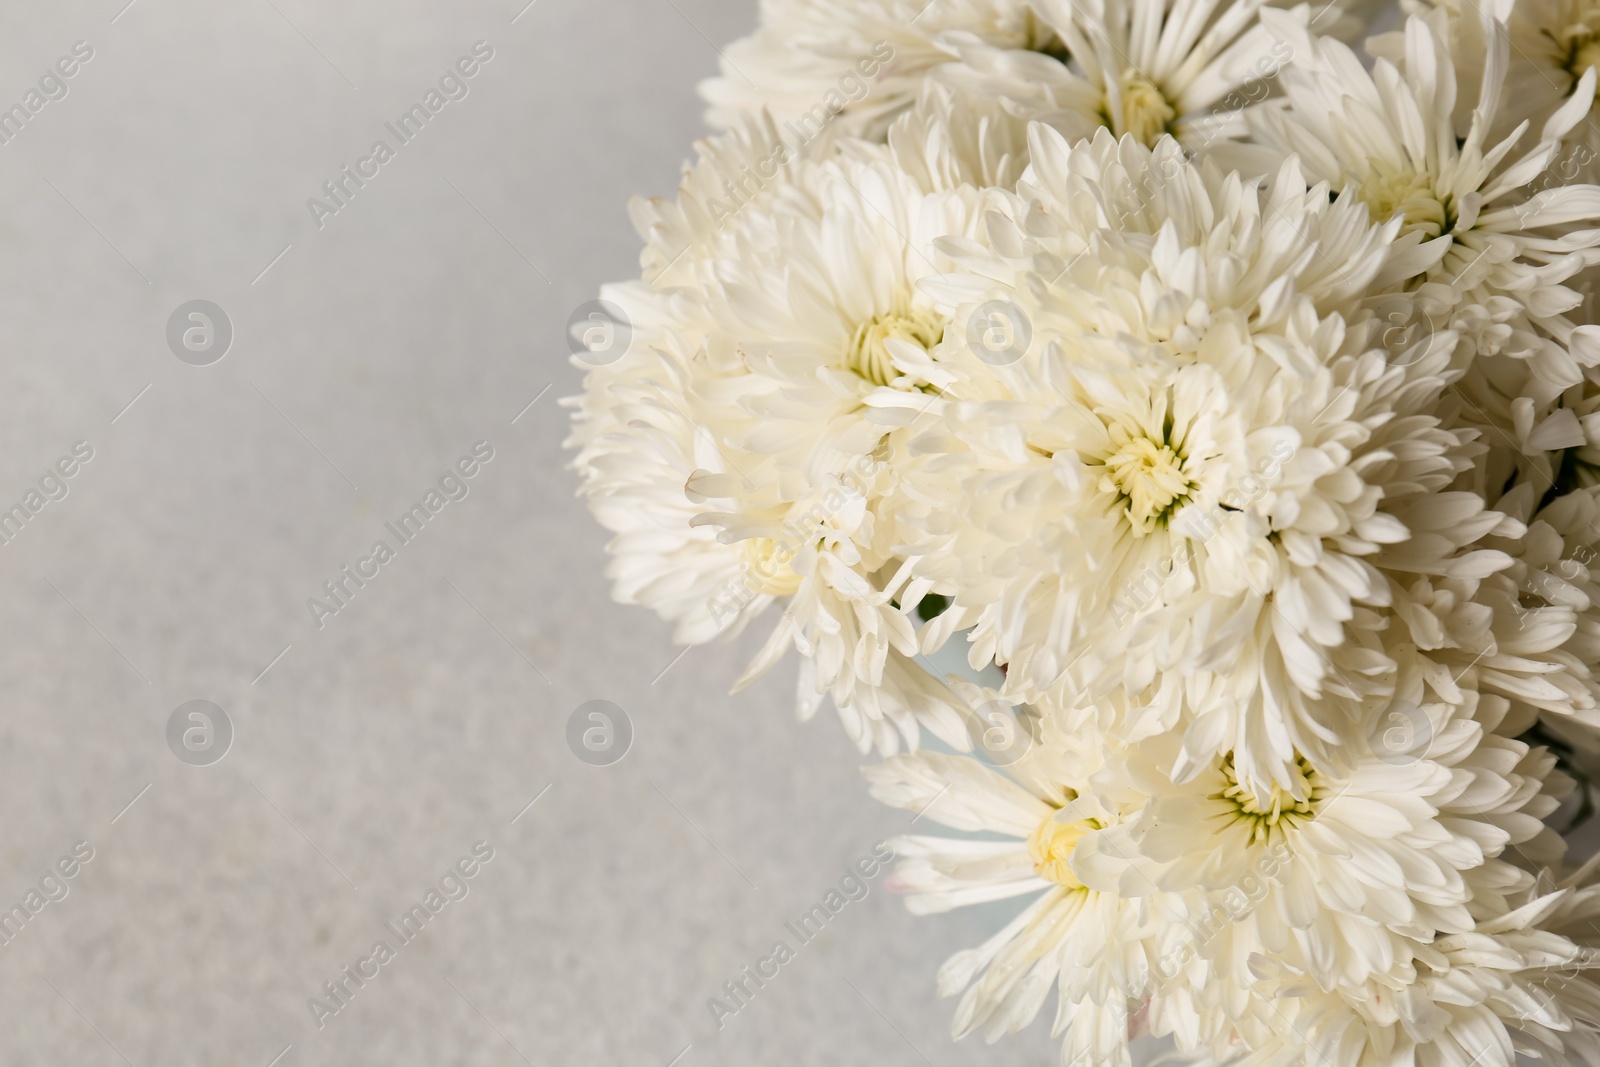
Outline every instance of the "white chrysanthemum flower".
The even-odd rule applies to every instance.
[[[1176,787],[1149,754],[1124,751],[1092,731],[1065,730],[1047,713],[1030,748],[1004,774],[971,758],[918,753],[866,769],[875,798],[979,838],[907,837],[895,842],[902,861],[891,882],[918,915],[1029,895],[1036,898],[981,946],[952,956],[938,974],[940,995],[962,994],[952,1029],[958,1038],[982,1027],[991,1040],[1029,1024],[1055,983],[1064,1063],[1127,1063],[1127,1040],[1143,1032],[1173,1038],[1180,1052],[1199,1061],[1274,1063],[1294,1029],[1341,1065],[1377,1067],[1386,1049],[1456,1041],[1488,1024],[1491,1034],[1560,1034],[1574,1018],[1600,1018],[1600,990],[1572,973],[1559,976],[1570,1010],[1555,1009],[1532,988],[1582,956],[1574,942],[1531,926],[1552,910],[1550,897],[1537,916],[1518,911],[1541,889],[1533,874],[1501,858],[1545,855],[1538,842],[1555,840],[1538,819],[1553,810],[1564,779],[1552,772],[1550,754],[1490,733],[1506,703],[1486,696],[1475,716],[1443,702],[1408,706],[1404,741],[1374,731],[1374,748],[1328,774],[1301,762],[1308,800],[1277,790],[1258,795],[1240,782],[1225,758],[1207,774]],[[1518,971],[1496,984],[1474,953],[1498,935],[1501,949],[1543,952],[1488,969]],[[1462,981],[1492,989],[1489,1016],[1450,995]],[[1285,1015],[1274,1018],[1273,997],[1296,1001]],[[1538,1002],[1543,1008],[1526,1019],[1520,1009]]]
[[[806,717],[829,695],[862,750],[916,747],[923,726],[957,747],[967,745],[964,704],[912,660],[920,647],[911,610],[895,600],[907,576],[892,523],[900,443],[908,431],[875,422],[865,398],[879,390],[925,399],[946,379],[927,354],[942,338],[945,322],[915,282],[938,269],[937,239],[972,234],[989,198],[968,180],[1008,166],[976,138],[927,115],[907,120],[892,149],[851,141],[823,158],[788,151],[769,123],[755,123],[706,143],[676,202],[637,202],[634,219],[646,236],[645,283],[613,290],[625,313],[643,320],[634,348],[667,347],[592,374],[584,404],[593,427],[575,435],[590,497],[606,524],[631,536],[615,545],[619,596],[642,601],[679,623],[679,639],[697,642],[737,628],[777,597],[789,605],[741,686],[795,645],[801,649],[800,711]],[[641,421],[613,398],[617,381],[635,381],[662,425]],[[649,458],[631,466],[623,456],[636,448]],[[646,436],[652,428],[671,437],[670,445]]]
[[[894,524],[901,452],[912,429],[886,426],[873,417],[869,398],[887,392],[926,409],[949,379],[928,354],[942,340],[947,321],[916,283],[941,269],[938,239],[972,236],[991,198],[971,185],[925,188],[884,149],[857,143],[837,159],[801,165],[780,201],[736,218],[711,292],[718,333],[737,353],[744,372],[725,379],[704,399],[721,407],[727,440],[755,465],[741,472],[691,479],[690,490],[710,503],[696,523],[722,527],[721,540],[779,547],[793,600],[747,678],[756,675],[794,643],[807,658],[802,670],[802,707],[828,693],[860,746],[893,752],[900,738],[914,749],[920,723],[954,745],[966,745],[959,703],[912,660],[920,649],[912,614],[895,600],[908,575]]]
[[[969,33],[951,32],[942,40],[960,60],[935,69],[932,76],[963,91],[963,100],[998,100],[1021,121],[1044,121],[1075,141],[1105,126],[1116,136],[1130,135],[1148,146],[1169,134],[1193,150],[1246,133],[1245,114],[1269,94],[1271,80],[1294,53],[1285,35],[1262,24],[1257,15],[1264,0],[1132,0],[1128,2],[1032,0],[1041,17],[1064,46],[1063,60],[1007,49]],[[1313,17],[1306,6],[1285,17],[1303,20]]]
[[[719,348],[704,286],[710,261],[723,252],[727,238],[721,223],[732,189],[743,189],[741,207],[775,195],[797,155],[784,147],[769,123],[750,122],[733,131],[698,143],[699,161],[686,167],[676,199],[635,199],[630,210],[643,242],[643,281],[604,287],[600,297],[621,313],[621,321],[602,324],[612,332],[606,351],[572,359],[587,370],[584,393],[562,402],[575,409],[568,447],[578,449],[573,465],[583,479],[580,489],[600,523],[616,535],[608,547],[614,596],[619,602],[644,604],[675,625],[674,640],[689,645],[736,633],[774,599],[774,592],[745,581],[749,568],[744,549],[719,543],[713,530],[694,528],[691,519],[703,509],[685,495],[684,485],[696,470],[732,472],[750,462],[733,456],[700,410],[695,392],[739,364],[723,344]]]
[[[1580,184],[1531,189],[1557,158],[1563,138],[1585,115],[1594,92],[1594,74],[1579,80],[1570,99],[1546,121],[1537,143],[1514,155],[1523,127],[1492,143],[1497,107],[1502,96],[1509,46],[1503,25],[1489,24],[1484,33],[1490,44],[1477,105],[1463,138],[1456,136],[1457,81],[1441,17],[1407,20],[1402,63],[1379,58],[1370,74],[1349,48],[1335,40],[1299,38],[1296,59],[1283,73],[1284,101],[1256,112],[1251,123],[1263,143],[1299,156],[1310,179],[1355,191],[1379,221],[1401,217],[1404,231],[1448,239],[1449,248],[1439,263],[1417,279],[1451,286],[1457,293],[1449,324],[1473,343],[1476,353],[1528,361],[1528,376],[1519,391],[1548,406],[1563,390],[1582,381],[1584,368],[1600,365],[1600,327],[1576,325],[1566,317],[1582,297],[1564,284],[1588,263],[1600,260],[1600,229],[1592,225],[1600,206],[1600,187]],[[1299,30],[1290,20],[1268,19],[1288,36]]]
[[[1241,780],[1230,756],[1181,784],[1165,776],[1176,746],[1170,736],[1142,746],[1146,767],[1132,772],[1153,797],[1135,816],[1087,841],[1077,854],[1076,869],[1087,885],[1124,896],[1140,896],[1152,890],[1226,892],[1244,872],[1271,864],[1274,876],[1258,905],[1237,919],[1206,953],[1207,987],[1219,981],[1240,989],[1251,986],[1253,960],[1260,952],[1300,962],[1322,987],[1356,990],[1439,936],[1469,932],[1476,921],[1505,910],[1507,894],[1531,886],[1531,877],[1500,857],[1549,833],[1539,820],[1555,810],[1556,799],[1541,792],[1554,764],[1548,753],[1490,732],[1501,720],[1508,702],[1468,691],[1465,707],[1453,707],[1433,693],[1426,703],[1397,699],[1381,705],[1370,728],[1353,721],[1337,763],[1321,766],[1299,759],[1303,789],[1254,789]]]
[[[966,272],[926,284],[956,315],[937,360],[953,376],[932,409],[937,421],[913,442],[922,457],[907,473],[915,572],[955,603],[928,631],[925,649],[970,625],[971,663],[1005,663],[1009,695],[1034,701],[1068,678],[1086,701],[1157,686],[1168,700],[1200,698],[1162,682],[1210,671],[1223,688],[1201,702],[1195,763],[1236,748],[1247,778],[1292,787],[1294,752],[1319,753],[1336,738],[1313,703],[1329,683],[1326,649],[1342,644],[1357,606],[1388,603],[1388,580],[1366,560],[1391,544],[1394,567],[1420,574],[1474,573],[1488,562],[1458,551],[1483,532],[1464,493],[1436,512],[1428,499],[1454,478],[1462,443],[1433,417],[1452,338],[1446,330],[1424,338],[1398,367],[1373,340],[1372,297],[1433,262],[1415,237],[1395,241],[1399,220],[1373,225],[1358,200],[1309,191],[1292,162],[1265,192],[1237,177],[1205,176],[1170,138],[1153,149],[1104,133],[1076,147],[1036,124],[1032,174],[1009,215],[991,215],[985,242],[945,242]],[[920,406],[886,392],[869,400],[910,422]],[[1101,724],[1133,737],[1149,724]],[[1162,729],[1175,725],[1170,711],[1156,711]]]
[[[713,126],[732,126],[740,116],[768,110],[795,139],[808,141],[829,131],[880,140],[894,119],[916,100],[929,69],[952,60],[950,52],[936,41],[941,34],[958,30],[1000,48],[1058,52],[1060,43],[1024,0],[762,0],[759,29],[724,48],[720,75],[701,84],[701,93],[710,105],[707,119]]]
[[[1239,897],[1227,923],[1184,961],[1191,999],[1151,1005],[1152,1022],[1210,1046],[1217,1062],[1274,1063],[1291,1050],[1318,1049],[1331,1063],[1373,1067],[1432,1048],[1430,1063],[1505,1062],[1513,1044],[1526,1052],[1529,1036],[1558,1050],[1593,1047],[1600,989],[1574,975],[1562,975],[1566,1010],[1539,989],[1557,967],[1581,958],[1576,945],[1548,929],[1533,929],[1549,911],[1524,906],[1540,888],[1532,871],[1560,861],[1563,844],[1542,822],[1572,783],[1555,770],[1552,754],[1506,737],[1508,700],[1475,692],[1487,671],[1455,670],[1399,648],[1401,689],[1366,722],[1351,722],[1334,766],[1300,765],[1307,784],[1303,799],[1285,791],[1258,792],[1241,783],[1226,758],[1205,775],[1175,785],[1161,770],[1173,745],[1169,737],[1141,746],[1157,765],[1128,771],[1154,798],[1141,812],[1083,842],[1075,854],[1075,870],[1087,885],[1125,895],[1193,886]],[[1264,892],[1241,895],[1241,873],[1271,869]]]
[[[1090,791],[1090,780],[1108,754],[1086,734],[1028,750],[1007,777],[972,757],[921,753],[899,756],[865,770],[876,798],[956,830],[994,835],[978,840],[919,834],[894,841],[900,862],[888,885],[906,894],[909,909],[923,915],[967,905],[1034,895],[1034,899],[983,945],[953,955],[938,971],[939,995],[961,995],[951,1027],[957,1039],[982,1028],[990,1043],[1031,1023],[1054,985],[1058,994],[1052,1034],[1063,1039],[1063,1062],[1127,1065],[1136,1016],[1155,980],[1154,960],[1185,934],[1181,924],[1163,913],[1159,894],[1134,900],[1087,888],[1074,871],[1073,854],[1083,840],[1116,821],[1120,814]]]

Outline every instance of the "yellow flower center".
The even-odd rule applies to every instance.
[[[846,367],[873,385],[885,386],[901,376],[894,366],[886,342],[891,339],[903,340],[929,350],[942,339],[944,331],[943,320],[929,311],[915,308],[880,315],[860,325],[856,331],[845,360]]]
[[[1405,171],[1392,171],[1382,166],[1375,166],[1360,182],[1358,195],[1369,207],[1374,221],[1385,222],[1398,213],[1403,216],[1403,232],[1423,231],[1431,238],[1441,235],[1454,226],[1455,215],[1448,197],[1442,197],[1433,189],[1432,176]]]
[[[1232,753],[1223,758],[1221,767],[1225,784],[1220,792],[1212,795],[1212,799],[1229,801],[1236,809],[1235,821],[1249,822],[1251,839],[1255,842],[1265,842],[1274,829],[1290,829],[1314,815],[1313,802],[1317,798],[1320,777],[1303,757],[1297,756],[1296,767],[1303,784],[1304,799],[1296,798],[1293,793],[1273,784],[1265,797],[1239,782]]]
[[[1085,888],[1070,868],[1068,861],[1080,840],[1087,834],[1100,828],[1095,820],[1087,819],[1070,822],[1060,822],[1053,813],[1040,823],[1028,840],[1028,851],[1036,872],[1041,877],[1069,889]]]
[[[1138,71],[1131,68],[1123,71],[1118,80],[1121,116],[1111,116],[1109,93],[1102,109],[1109,125],[1117,134],[1128,133],[1147,146],[1153,146],[1161,134],[1169,132],[1178,113],[1163,91],[1150,79]]]
[[[741,542],[743,559],[749,578],[750,587],[759,593],[777,596],[790,595],[797,591],[802,580],[791,568],[789,562],[794,552],[768,537],[752,537]]]
[[[1107,474],[1103,486],[1118,493],[1125,501],[1125,511],[1136,532],[1141,535],[1163,525],[1179,507],[1188,502],[1195,487],[1184,472],[1184,457],[1165,441],[1158,443],[1143,435],[1127,439],[1104,462]]]

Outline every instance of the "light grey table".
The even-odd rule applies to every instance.
[[[0,550],[1,908],[22,904],[63,855],[93,849],[0,951],[0,1065],[317,1065],[720,1064],[1049,1065],[1048,1019],[996,1049],[947,1038],[951,1004],[932,998],[936,965],[999,921],[994,913],[914,920],[877,880],[718,1032],[704,1004],[835,883],[842,868],[908,820],[867,798],[857,755],[830,719],[799,725],[791,712],[792,662],[739,698],[725,695],[756,643],[678,653],[652,615],[609,603],[600,532],[574,497],[557,397],[575,392],[563,324],[602,281],[635,272],[637,248],[624,208],[631,192],[669,194],[701,121],[692,86],[755,16],[751,0],[408,2],[270,0],[74,0],[47,5],[9,2],[0,19],[0,108],[19,104],[80,40],[93,55],[46,88],[0,152],[0,299],[6,354],[0,379],[0,509],[20,504],[76,442],[93,452]],[[450,503],[319,628],[307,605],[479,440],[494,448],[463,500]],[[319,1027],[307,1002],[357,961],[480,839],[494,852],[450,902]],[[494,51],[465,86],[331,215],[306,205],[377,139],[480,40]],[[566,745],[567,719],[588,699],[612,700],[633,722],[632,751],[614,766],[585,766]],[[168,317],[196,298],[221,307],[234,333],[223,359],[191,366],[168,349]],[[221,761],[190,766],[168,747],[173,710],[197,698],[223,708],[234,736]]]

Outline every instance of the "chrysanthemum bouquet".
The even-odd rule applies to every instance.
[[[703,86],[719,133],[702,143],[675,199],[636,202],[643,278],[606,288],[577,359],[590,369],[571,441],[589,506],[610,532],[615,596],[661,613],[686,645],[771,626],[748,679],[797,648],[802,718],[828,698],[864,754],[873,795],[962,833],[901,839],[895,883],[918,913],[1026,896],[1011,922],[939,970],[958,1034],[1020,1030],[1051,996],[1065,1064],[1128,1063],[1131,1035],[1165,1036],[1186,1063],[1338,1065],[1600,1063],[1600,881],[1561,836],[1589,812],[1588,773],[1600,760],[1600,248],[1598,0],[1405,1],[1400,13],[1349,0],[1289,7],[1252,0],[764,0],[760,30],[726,49],[722,75]]]

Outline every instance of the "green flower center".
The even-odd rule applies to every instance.
[[[1106,472],[1103,487],[1116,492],[1122,500],[1125,513],[1137,533],[1143,534],[1165,526],[1176,511],[1190,501],[1196,487],[1185,472],[1186,457],[1165,440],[1158,442],[1144,436],[1132,436],[1123,441],[1103,462]]]
[[[1313,804],[1319,794],[1320,776],[1302,756],[1297,756],[1295,766],[1303,784],[1304,799],[1296,798],[1292,793],[1274,784],[1267,795],[1263,796],[1239,782],[1233,756],[1231,752],[1223,759],[1221,769],[1225,783],[1220,792],[1212,795],[1210,799],[1226,801],[1235,808],[1234,822],[1248,822],[1252,842],[1265,842],[1275,829],[1289,829],[1309,820],[1314,816]]]

